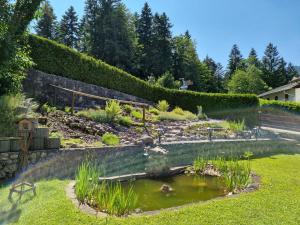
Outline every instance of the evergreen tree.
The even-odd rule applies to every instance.
[[[165,13],[161,14],[163,15],[155,14],[153,21],[153,39],[152,48],[156,60],[154,61],[153,70],[153,74],[157,76],[162,74],[171,69],[172,59],[172,47],[171,43],[172,39],[172,35],[170,30],[172,26],[169,21],[169,19]]]
[[[46,38],[51,39],[53,40],[57,38],[57,24],[56,17],[54,13],[53,9],[49,2],[50,1],[45,1],[41,9],[42,13],[42,17],[39,19],[35,28],[35,30],[37,34]]]
[[[137,32],[139,40],[139,42],[143,48],[143,54],[139,57],[141,57],[141,62],[140,69],[141,67],[140,75],[145,78],[149,76],[154,75],[153,72],[153,61],[154,61],[152,44],[153,30],[153,15],[150,6],[146,3],[145,3],[138,21],[137,28]]]
[[[267,85],[273,88],[275,88],[283,84],[284,83],[282,75],[282,69],[283,63],[279,55],[279,53],[276,46],[274,46],[271,42],[267,47],[264,54],[262,61],[263,80],[267,83]],[[281,72],[278,71],[281,70]],[[282,77],[277,77],[280,76]]]
[[[191,39],[191,38],[186,35],[181,35],[174,38],[173,39],[174,52],[173,57],[173,74],[176,80],[178,80],[182,78],[193,81],[193,85],[189,87],[192,90],[206,92],[211,92],[213,88],[213,74],[205,64],[200,62],[197,54],[196,47],[195,43]]]
[[[249,66],[253,65],[256,66],[258,68],[260,68],[260,62],[257,55],[256,51],[253,47],[250,52],[246,63],[248,67]]]
[[[211,88],[210,92],[214,92],[219,93],[224,91],[223,83],[224,75],[223,67],[220,63],[216,63],[213,59],[207,56],[206,57],[203,61],[203,63],[205,63],[213,75],[213,81],[212,79],[213,84]]]
[[[231,51],[229,56],[228,69],[227,79],[230,79],[233,73],[238,69],[243,69],[244,67],[243,61],[243,57],[240,51],[238,46],[235,44],[234,44]]]
[[[64,44],[72,48],[78,48],[79,34],[79,28],[78,17],[73,6],[71,6],[66,12],[63,16],[59,26],[59,41]]]
[[[289,63],[286,69],[286,78],[287,82],[289,82],[295,77],[299,77],[299,74],[295,67],[290,63]]]
[[[275,75],[277,78],[276,84],[277,86],[281,86],[287,84],[287,73],[286,66],[287,64],[283,58],[280,58],[278,68],[275,73]]]

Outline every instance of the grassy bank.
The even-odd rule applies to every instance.
[[[51,224],[55,225],[62,224],[66,225],[77,224],[141,224],[196,224],[246,224],[285,224],[300,224],[300,155],[281,155],[267,158],[259,159],[253,161],[253,170],[262,177],[262,186],[259,191],[242,195],[237,197],[211,201],[205,203],[201,203],[186,207],[176,212],[164,212],[156,216],[140,217],[125,219],[108,218],[108,221],[84,214],[74,207],[70,200],[66,198],[65,191],[65,187],[69,181],[63,181],[55,180],[38,182],[37,195],[33,200],[26,197],[23,198],[20,205],[14,210],[15,219],[11,217],[12,224],[36,224],[40,225],[45,224]],[[0,213],[2,219],[5,215],[5,211],[8,210],[10,205],[6,199],[8,194],[7,188],[0,191],[0,200],[1,204]]]

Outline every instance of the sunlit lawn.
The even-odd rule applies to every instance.
[[[196,225],[203,224],[224,224],[228,225],[237,224],[253,225],[254,224],[282,224],[287,225],[300,224],[300,155],[281,155],[268,158],[258,159],[253,161],[253,170],[262,177],[262,185],[259,191],[241,195],[237,197],[216,200],[185,207],[178,211],[166,211],[154,216],[146,216],[119,219],[117,218],[101,219],[81,213],[71,202],[65,195],[65,187],[69,181],[64,181],[56,180],[39,182],[37,185],[37,196],[32,199],[25,197],[17,208],[8,211],[11,206],[7,200],[8,192],[8,188],[5,188],[0,191],[0,219],[11,214],[10,222],[13,224],[40,225],[44,224],[51,225],[56,225],[60,224],[67,225],[96,224],[167,224],[173,225],[178,224]]]

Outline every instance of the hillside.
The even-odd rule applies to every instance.
[[[229,109],[236,109],[254,107],[258,106],[258,98],[254,95],[241,95],[219,94],[197,93],[199,92],[173,90],[149,85],[148,83],[124,71],[84,54],[78,52],[65,46],[35,35],[30,35],[31,56],[36,65],[35,68],[45,72],[62,76],[92,84],[116,90],[155,102],[164,99],[174,106],[179,106],[184,109],[196,112],[197,106],[201,105],[207,114],[217,114],[221,117],[228,116],[233,116],[233,112]]]

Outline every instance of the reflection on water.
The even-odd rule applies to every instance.
[[[123,184],[125,188],[129,188],[129,186],[133,185],[133,190],[138,196],[138,202],[137,207],[144,211],[150,211],[174,207],[195,202],[203,201],[212,199],[221,196],[225,196],[225,189],[220,179],[216,177],[189,176],[185,175],[179,175],[167,178],[155,179],[142,179],[135,181],[131,183],[125,183]],[[164,183],[172,187],[174,191],[167,193],[162,193],[160,189]]]

